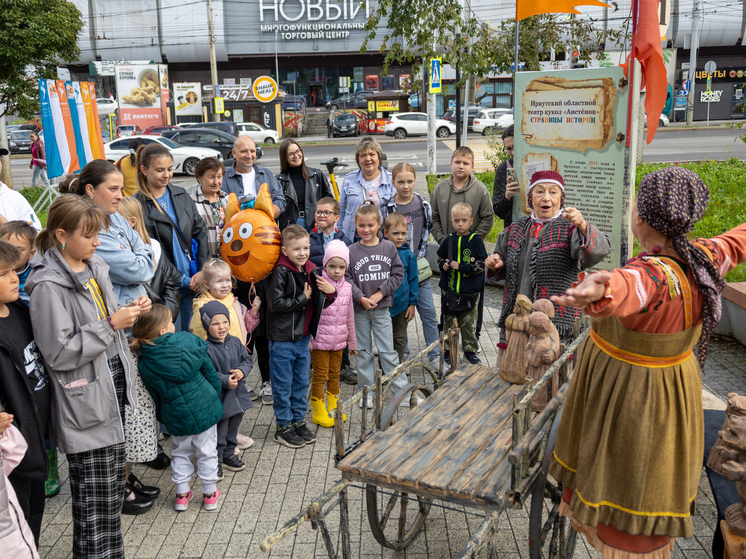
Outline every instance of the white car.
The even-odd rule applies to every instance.
[[[118,109],[118,103],[115,99],[107,98],[97,98],[97,109],[99,117],[109,116],[107,115],[114,114]]]
[[[260,143],[273,144],[279,141],[279,135],[276,131],[255,123],[237,123],[239,135],[245,135],[251,137],[255,143]]]
[[[492,109],[482,109],[476,116],[473,125],[473,131],[478,132],[484,135],[491,130],[496,132],[498,129],[497,124],[497,120],[502,116],[509,112],[510,108],[494,108]]]
[[[513,109],[510,109],[510,111],[504,114],[497,119],[495,126],[495,128],[499,130],[503,130],[514,124],[514,118]]]
[[[660,114],[658,126],[659,128],[667,126],[670,124],[670,120],[665,114]],[[647,116],[645,112],[644,117],[644,126],[647,127]]]
[[[393,136],[398,139],[403,139],[410,135],[427,135],[428,129],[427,114],[419,112],[408,112],[391,114],[385,124],[385,134],[389,136]],[[445,120],[439,119],[435,119],[435,133],[438,138],[448,138],[451,134],[455,134],[456,130],[455,124]]]
[[[160,136],[144,135],[139,137],[147,144],[159,143],[167,147],[173,156],[173,170],[177,173],[182,173],[193,176],[196,165],[201,159],[208,157],[214,157],[222,161],[223,159],[222,155],[219,151],[207,148],[184,147],[170,139]],[[122,157],[129,154],[128,144],[134,139],[133,138],[123,138],[104,144],[105,154],[106,159],[112,162],[116,162]]]

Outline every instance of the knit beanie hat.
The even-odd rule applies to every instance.
[[[337,257],[345,261],[346,264],[349,268],[349,258],[350,260],[349,250],[346,244],[341,239],[334,239],[326,247],[323,259],[323,265],[325,266],[330,259]]]
[[[534,172],[530,180],[529,190],[539,183],[548,182],[558,185],[563,191],[565,190],[563,178],[559,172],[548,170]]]
[[[200,308],[200,317],[205,331],[209,328],[212,318],[216,315],[222,314],[225,315],[230,323],[230,314],[226,306],[218,300],[214,300],[207,303]]]

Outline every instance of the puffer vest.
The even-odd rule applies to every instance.
[[[335,301],[322,311],[316,337],[311,340],[311,349],[326,351],[335,351],[346,347],[348,336],[348,319],[349,307],[352,303],[352,289],[350,284],[343,278],[337,282],[332,281],[324,270],[321,276],[333,285],[338,292]]]

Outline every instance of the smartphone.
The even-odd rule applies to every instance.
[[[516,172],[514,167],[508,167],[507,170],[507,179],[506,183],[517,182],[516,176]]]

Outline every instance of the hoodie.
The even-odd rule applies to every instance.
[[[219,397],[222,389],[220,380],[213,364],[208,355],[208,343],[187,331],[173,334],[168,333],[158,337],[150,344],[141,343],[141,353],[138,365],[143,382],[154,400],[158,420],[165,424],[170,434],[178,436],[196,435],[207,430],[218,423],[223,414],[223,406]]]
[[[108,367],[105,352],[113,343],[125,371],[127,401],[134,406],[136,402],[133,386],[135,370],[124,330],[114,331],[106,318],[100,320],[95,302],[91,294],[55,247],[46,252],[42,263],[32,262],[32,268],[24,288],[31,295],[30,312],[35,341],[44,359],[52,388],[52,399],[50,421],[52,445],[58,446],[63,453],[79,453],[124,442],[124,433],[113,380]],[[109,278],[109,268],[101,258],[94,254],[87,263],[100,288],[109,317],[120,307]],[[77,385],[69,388],[74,381]]]
[[[456,203],[465,202],[471,206],[474,221],[471,227],[471,231],[477,234],[480,238],[484,239],[493,227],[494,216],[491,198],[486,186],[471,173],[463,189],[455,189],[452,176],[440,181],[436,186],[431,195],[432,217],[432,234],[436,242],[440,245],[450,233],[454,232],[450,214],[451,209]]]

